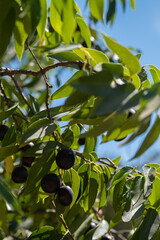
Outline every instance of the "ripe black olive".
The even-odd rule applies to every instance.
[[[86,140],[85,138],[79,138],[78,142],[80,146],[81,145],[84,145]]]
[[[64,206],[66,206],[70,205],[73,200],[73,192],[71,187],[67,186],[62,186],[58,191],[58,199],[60,203]]]
[[[75,160],[75,154],[72,149],[68,148],[63,148],[60,150],[59,151],[56,157],[56,162],[59,168],[63,169],[67,169],[71,168],[74,164]]]
[[[52,193],[56,192],[60,187],[61,183],[60,177],[55,174],[48,174],[44,176],[41,181],[41,186],[44,192],[48,193]]]
[[[26,168],[22,166],[17,166],[19,167],[15,167],[12,172],[12,180],[16,183],[23,183],[27,180],[28,174],[27,170]]]
[[[31,167],[31,166],[35,159],[35,157],[25,157],[23,156],[21,160],[22,161],[22,165],[23,165],[27,167]]]

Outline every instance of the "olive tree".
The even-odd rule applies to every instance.
[[[96,154],[97,139],[106,144],[110,141],[121,141],[122,145],[126,145],[145,132],[148,131],[138,150],[132,158],[140,157],[157,139],[160,131],[160,120],[158,112],[160,104],[160,71],[154,65],[140,66],[140,60],[141,54],[121,45],[96,27],[97,22],[112,24],[116,13],[116,1],[92,0],[84,1],[89,13],[88,19],[84,20],[81,11],[75,0],[6,0],[0,2],[0,116],[0,207],[0,239],[46,239],[73,239],[77,240],[104,239],[158,240],[160,236],[159,219],[160,187],[160,165],[152,163],[143,166],[143,170],[139,172],[136,167],[119,165],[120,157],[116,159],[109,159],[107,155],[100,157]],[[153,124],[149,123],[154,113],[156,118]],[[135,7],[135,0],[130,0],[131,8]],[[125,11],[126,0],[120,2]],[[147,78],[150,70],[152,79]]]

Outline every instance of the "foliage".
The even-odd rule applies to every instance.
[[[0,122],[9,127],[1,142],[0,155],[1,164],[0,201],[1,206],[0,223],[0,239],[75,239],[80,240],[101,239],[104,235],[110,239],[132,239],[155,240],[160,238],[159,217],[160,212],[159,208],[160,196],[159,183],[160,165],[151,163],[143,166],[143,171],[139,172],[136,168],[128,166],[119,166],[119,159],[111,160],[106,156],[99,158],[96,153],[97,139],[100,135],[103,143],[113,140],[119,141],[128,136],[122,144],[127,144],[146,131],[148,133],[135,155],[132,159],[141,155],[157,140],[160,130],[160,120],[158,114],[160,103],[160,70],[153,65],[141,66],[139,60],[140,54],[135,55],[128,49],[94,27],[99,21],[113,23],[116,12],[116,0],[108,1],[101,0],[97,1],[90,0],[86,1],[86,5],[89,9],[90,24],[86,23],[78,6],[74,0],[52,0],[48,2],[44,0],[6,0],[0,2],[0,55],[1,59],[0,78]],[[70,186],[73,191],[73,197],[71,192],[71,205],[64,206],[59,202],[57,193],[45,193],[40,185],[44,176],[52,173],[59,175],[62,185]],[[73,150],[76,157],[74,166],[66,170],[59,168],[56,163],[56,157],[59,149],[68,148]],[[28,175],[26,182],[18,184],[13,181],[12,174],[14,168],[23,164],[24,157],[31,161],[26,167]],[[155,123],[150,127],[151,118],[156,113]],[[147,79],[147,71],[151,72],[152,80]],[[131,6],[135,10],[135,0],[130,0]],[[121,0],[124,11],[126,6],[126,0]],[[90,223],[95,223],[95,227],[89,230]],[[66,77],[62,84],[60,80],[62,75]],[[106,13],[105,8],[106,1],[108,8]],[[134,109],[130,117],[129,111]],[[67,80],[68,74],[73,75]],[[80,148],[81,143],[84,143],[84,147]],[[55,105],[57,99],[60,105]],[[114,59],[116,53],[118,60]],[[16,65],[16,69],[10,68]],[[79,138],[84,139],[80,143]],[[81,153],[79,149],[84,149]]]

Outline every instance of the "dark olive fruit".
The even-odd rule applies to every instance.
[[[15,167],[12,172],[12,180],[16,183],[23,183],[27,180],[28,174],[27,170],[26,168],[22,166],[17,166],[19,167]]]
[[[0,125],[0,140],[3,140],[4,137],[9,128],[7,125]]]
[[[22,151],[23,152],[24,152],[28,150],[29,149],[35,145],[31,142],[32,143],[29,143],[23,147],[19,149]]]
[[[52,193],[56,192],[60,187],[61,183],[60,177],[55,174],[48,174],[44,176],[41,181],[41,186],[44,192],[48,193]]]
[[[69,148],[63,148],[60,150],[59,151],[56,157],[56,162],[59,168],[64,169],[69,169],[74,165],[75,159],[75,154],[73,150]]]
[[[64,206],[66,206],[70,205],[73,200],[73,192],[71,187],[67,186],[61,186],[59,190],[58,191],[58,199],[60,203]]]
[[[31,166],[35,159],[35,157],[25,157],[23,156],[21,160],[22,161],[22,165],[23,165],[27,167],[31,167]]]
[[[84,145],[86,140],[85,138],[79,138],[78,142],[80,146],[81,145]]]

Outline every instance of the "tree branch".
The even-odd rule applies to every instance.
[[[18,70],[7,68],[3,68],[5,67],[0,68],[0,77],[7,76],[17,75],[24,74],[22,75],[36,76],[40,76],[53,69],[59,67],[67,67],[71,65],[75,65],[79,67],[80,68],[82,68],[84,66],[85,62],[83,61],[64,61],[54,64],[46,66],[48,67],[42,68],[42,69],[38,71],[26,70],[21,70],[23,69]],[[87,64],[85,65],[87,69],[89,68],[89,64]]]

